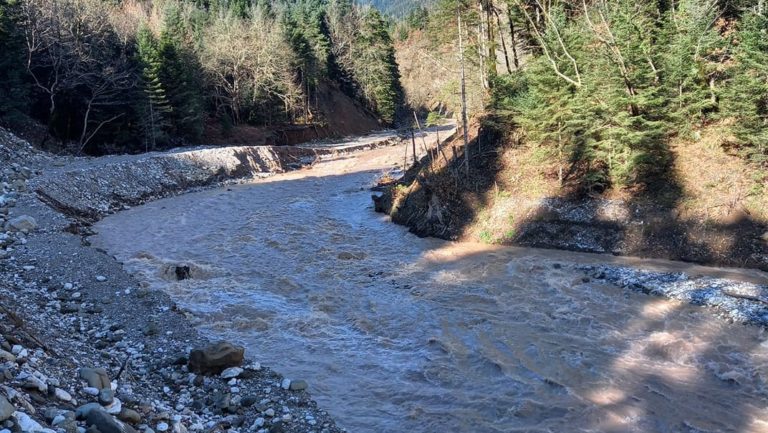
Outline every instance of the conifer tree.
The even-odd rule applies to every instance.
[[[140,115],[141,128],[144,134],[145,149],[153,149],[167,141],[170,127],[168,119],[172,111],[171,107],[167,99],[160,77],[162,62],[159,51],[159,44],[156,37],[146,25],[142,25],[137,34],[137,53],[138,61],[141,72],[141,86],[142,92],[137,103],[137,111]]]
[[[361,26],[354,52],[355,65],[355,76],[361,84],[366,98],[384,122],[390,124],[394,122],[396,111],[400,103],[402,93],[399,82],[399,74],[393,44],[387,29],[387,24],[379,12],[374,9],[369,9],[364,14],[361,21]]]
[[[737,35],[737,45],[735,55],[736,65],[731,72],[732,77],[729,83],[726,104],[726,113],[733,118],[733,131],[745,156],[756,163],[764,165],[768,164],[768,19],[767,12],[754,9],[747,12],[741,22]]]
[[[716,59],[712,58],[718,48],[722,47],[722,39],[714,26],[719,13],[716,0],[681,0],[667,12],[664,23],[665,29],[664,34],[657,45],[664,48],[661,64],[669,99],[667,109],[672,121],[684,131],[689,131],[702,125],[706,118],[707,113],[714,111],[717,107],[717,96],[714,92],[714,81],[717,70]]]
[[[199,140],[203,129],[202,120],[203,116],[202,85],[200,67],[188,40],[188,33],[180,7],[176,5],[172,5],[167,9],[162,32],[159,39],[159,54],[160,64],[158,70],[159,81],[162,85],[167,99],[172,110],[169,115],[175,134],[180,137],[193,141]]]

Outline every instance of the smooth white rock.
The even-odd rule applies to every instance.
[[[58,399],[63,401],[68,402],[72,400],[72,396],[66,391],[60,388],[55,388],[54,394]]]
[[[113,402],[109,405],[104,407],[107,413],[114,415],[115,415],[119,414],[122,408],[122,406],[121,401],[117,398],[115,397]]]
[[[23,432],[35,433],[39,432],[46,433],[55,433],[55,431],[50,429],[45,428],[36,421],[23,412],[15,411],[14,416],[18,423],[19,428]]]
[[[243,369],[239,367],[231,367],[226,369],[221,373],[221,377],[224,379],[230,379],[238,377],[243,371]]]

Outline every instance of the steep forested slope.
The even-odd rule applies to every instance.
[[[241,126],[270,126],[287,124],[326,125],[332,114],[319,108],[330,105],[319,98],[343,91],[385,124],[391,124],[402,98],[392,43],[385,20],[377,9],[357,7],[351,0],[201,1],[184,0],[107,2],[100,0],[1,0],[0,11],[0,122],[11,125],[28,115],[48,126],[49,133],[63,146],[78,152],[134,151],[202,141],[205,130],[213,128],[225,136]]]
[[[465,106],[474,120],[468,145],[457,140],[454,161],[425,169],[404,186],[393,190],[393,210],[417,232],[448,237],[466,236],[475,240],[680,258],[768,268],[768,37],[768,8],[764,1],[683,0],[678,2],[636,1],[441,0],[423,16],[410,16],[398,23],[398,56],[407,99],[413,106],[455,115]],[[466,88],[466,103],[461,102],[462,87]]]
[[[399,18],[407,16],[411,11],[420,7],[424,7],[429,6],[435,3],[435,0],[363,0],[361,4],[369,4],[387,14]]]

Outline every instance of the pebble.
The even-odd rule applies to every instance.
[[[34,433],[38,432],[42,432],[49,433],[47,432],[56,433],[52,430],[45,428],[27,414],[23,412],[15,411],[14,416],[17,422],[19,429],[23,432]]]
[[[123,407],[117,417],[122,421],[127,422],[133,424],[139,424],[141,421],[141,415],[137,411],[127,408]]]
[[[42,393],[47,393],[48,387],[45,382],[38,378],[34,376],[29,376],[23,384],[24,388],[31,389],[36,389]]]
[[[55,388],[54,394],[58,399],[63,401],[68,402],[72,400],[72,396],[66,391],[60,388]]]
[[[116,415],[120,413],[122,409],[122,403],[118,398],[114,398],[113,402],[110,404],[104,407],[107,413],[114,415]]]
[[[189,359],[189,365],[190,371],[204,373],[219,372],[231,367],[235,367],[241,365],[243,361],[245,349],[227,342],[222,342],[203,348],[194,349],[190,352]]]
[[[97,428],[100,433],[135,433],[135,430],[131,427],[123,423],[116,420],[111,416],[105,412],[101,411],[91,411],[86,418],[86,423],[89,427],[93,428],[93,427]]]
[[[101,368],[82,368],[78,371],[79,377],[87,382],[89,387],[97,388],[98,389],[111,388],[111,384],[109,378],[105,369]]]
[[[100,282],[104,282],[108,279],[105,276],[99,275],[95,277],[96,281]]]
[[[284,390],[288,390],[289,389],[291,384],[291,380],[286,378],[282,380],[281,386]]]
[[[13,232],[24,231],[29,232],[33,230],[37,227],[37,221],[32,217],[27,215],[23,215],[9,220],[5,225],[5,230]]]
[[[99,395],[99,389],[98,389],[94,387],[84,387],[82,390],[84,393],[88,395],[95,396]]]
[[[243,369],[239,367],[231,367],[226,369],[221,373],[221,377],[224,379],[230,379],[238,377],[243,371]]]
[[[16,356],[4,350],[0,349],[0,360],[6,361],[9,362],[15,362],[16,360]]]
[[[106,388],[98,391],[98,400],[101,405],[107,406],[113,403],[114,399],[114,392],[111,388]]]
[[[0,421],[4,421],[8,419],[12,416],[15,411],[15,408],[4,396],[0,395]]]
[[[95,402],[91,402],[81,406],[76,409],[75,415],[76,419],[84,419],[93,411],[103,411],[102,406]]]
[[[275,411],[273,408],[269,408],[263,413],[268,417],[274,417],[275,415]]]
[[[296,381],[291,381],[289,388],[290,390],[295,391],[306,390],[308,387],[308,383],[304,380],[294,380]]]
[[[157,425],[156,427],[157,431],[164,432],[168,430],[169,426],[167,423],[163,422],[162,422],[158,424]]]

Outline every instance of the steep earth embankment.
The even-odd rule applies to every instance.
[[[83,225],[122,208],[199,187],[213,186],[297,168],[325,157],[400,142],[393,132],[385,132],[338,144],[317,142],[311,147],[260,148],[250,147],[188,149],[144,155],[97,158],[64,158],[42,153],[7,131],[0,128],[0,302],[0,422],[7,431],[77,433],[89,430],[103,433],[221,431],[338,433],[343,431],[311,398],[305,381],[287,379],[244,355],[242,348],[230,344],[214,346],[199,334],[166,293],[140,284],[111,257],[92,247],[80,236]],[[177,269],[171,276],[184,279],[184,269]]]
[[[287,146],[308,142],[314,140],[364,135],[380,128],[379,122],[373,113],[367,109],[358,101],[338,89],[335,85],[327,83],[320,83],[315,99],[317,105],[315,109],[317,116],[312,124],[306,125],[289,125],[266,127],[258,127],[247,125],[234,126],[227,132],[218,121],[207,122],[204,132],[204,140],[207,144],[234,146],[240,145]]]
[[[30,187],[47,203],[69,215],[88,221],[94,221],[108,213],[162,197],[228,181],[234,181],[278,173],[308,165],[323,158],[393,144],[401,140],[393,131],[384,131],[339,144],[330,143],[316,143],[311,146],[249,146],[196,148],[127,156],[112,156],[95,159],[82,159],[67,163],[63,167],[47,170],[30,182]]]
[[[768,270],[768,177],[745,165],[740,158],[728,154],[714,142],[717,137],[705,135],[699,143],[676,142],[671,145],[672,168],[668,178],[644,186],[643,190],[611,190],[599,195],[589,195],[558,182],[558,162],[539,148],[523,145],[485,128],[478,136],[476,128],[470,146],[470,171],[465,170],[463,155],[430,163],[426,160],[407,174],[402,181],[387,190],[376,206],[378,210],[389,214],[396,223],[406,225],[417,235],[515,245],[677,260],[713,265],[747,267]],[[456,149],[461,147],[457,140],[452,146]]]

